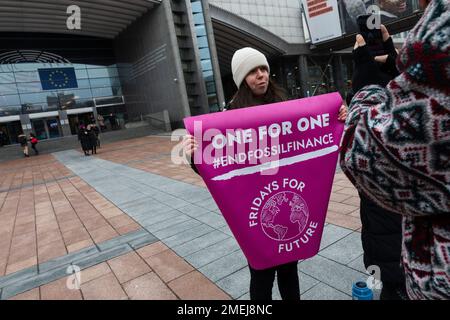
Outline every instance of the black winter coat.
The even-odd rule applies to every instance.
[[[89,132],[85,129],[80,129],[78,134],[78,138],[81,144],[83,151],[87,151],[91,149],[91,146],[89,136]]]
[[[360,211],[362,226],[361,238],[364,251],[364,264],[366,269],[371,265],[376,265],[380,267],[381,273],[381,280],[383,283],[396,284],[400,285],[405,283],[405,278],[403,268],[401,264],[402,228],[402,216],[379,207],[369,199],[360,194],[361,201],[360,204]]]

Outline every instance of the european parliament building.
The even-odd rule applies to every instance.
[[[119,138],[127,132],[138,132],[145,134],[182,127],[182,119],[188,116],[220,111],[236,89],[231,77],[230,62],[234,51],[245,46],[251,46],[265,53],[271,64],[272,76],[285,88],[292,99],[337,90],[345,94],[347,80],[351,78],[351,59],[349,50],[355,35],[316,45],[310,44],[308,28],[300,2],[296,0],[231,1],[211,0],[0,0],[0,146],[0,155],[17,151],[17,135],[34,131],[41,143],[41,149],[63,147],[70,139],[75,140],[80,125],[95,121],[104,133],[110,132]],[[402,19],[397,25],[397,31],[407,30],[417,20]]]

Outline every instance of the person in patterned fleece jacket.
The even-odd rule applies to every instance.
[[[344,172],[360,192],[381,207],[403,216],[402,262],[405,271],[407,291],[410,299],[450,299],[450,73],[450,0],[420,0],[421,5],[427,5],[424,15],[410,32],[397,59],[397,66],[400,74],[384,88],[366,80],[365,86],[355,94],[350,104],[342,146],[340,163]],[[362,75],[361,79],[373,79],[378,67],[373,59],[361,59],[354,72]],[[371,56],[364,41],[358,34],[356,54],[362,56]]]

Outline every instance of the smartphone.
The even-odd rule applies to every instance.
[[[383,43],[381,29],[377,28],[369,29],[367,22],[367,20],[372,16],[369,14],[365,15],[361,15],[357,17],[357,22],[359,29],[360,33],[365,40],[369,50],[374,56],[382,55],[386,54]]]

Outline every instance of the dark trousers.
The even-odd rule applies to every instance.
[[[36,147],[36,144],[31,144],[33,151],[34,149],[35,154],[39,154],[39,153]]]
[[[297,261],[263,270],[255,270],[249,265],[251,278],[250,283],[250,300],[272,300],[272,289],[275,278],[275,274],[277,274],[278,287],[283,300],[300,300],[299,280],[297,270]]]
[[[361,236],[364,255],[364,264],[366,268],[372,265],[378,266],[380,269],[383,286],[380,296],[380,300],[394,300],[407,298],[405,285],[406,281],[403,269],[401,265],[402,235],[402,216],[380,207],[364,195],[360,194],[361,201],[360,206],[360,214],[362,226]]]

